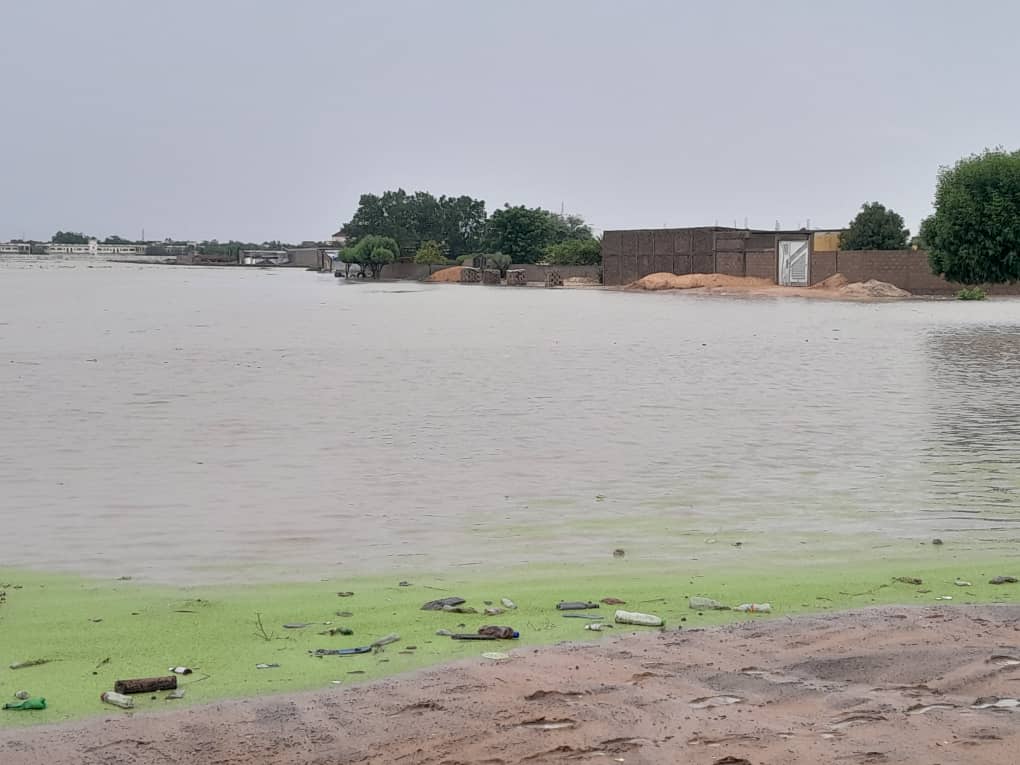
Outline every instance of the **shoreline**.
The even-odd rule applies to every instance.
[[[47,711],[0,713],[0,731],[122,713],[99,702],[99,695],[118,679],[164,675],[170,666],[194,667],[194,675],[180,678],[187,697],[171,702],[144,696],[136,705],[139,712],[284,692],[301,692],[392,677],[492,651],[540,651],[562,641],[598,643],[627,628],[595,632],[584,629],[590,620],[566,617],[555,608],[557,601],[617,598],[627,603],[618,607],[663,616],[668,628],[699,629],[734,623],[766,624],[814,614],[885,605],[1020,603],[1020,584],[990,585],[991,576],[1020,574],[1015,557],[988,561],[968,550],[946,557],[930,548],[926,554],[893,559],[815,562],[763,568],[759,565],[681,562],[671,565],[649,565],[611,558],[596,565],[533,566],[484,580],[466,571],[420,576],[400,575],[342,578],[287,584],[172,586],[113,580],[100,581],[0,569],[0,589],[7,591],[0,615],[5,650],[0,658],[0,695],[6,699],[22,688],[48,699]],[[453,641],[435,631],[473,632],[485,624],[507,625],[521,632],[520,641]],[[710,597],[732,607],[745,602],[771,602],[771,615],[689,609],[689,596]],[[393,632],[402,638],[381,653],[359,656],[315,658],[311,650],[364,646]],[[478,612],[464,614],[420,610],[425,601],[457,595]],[[519,607],[494,616],[483,614],[488,602],[497,607],[506,596]],[[51,660],[40,666],[10,671],[8,664],[42,658]],[[611,623],[616,605],[601,605],[596,613]],[[351,636],[320,634],[341,626],[354,630]],[[898,581],[895,577],[919,577],[921,586]],[[971,586],[954,586],[957,576],[971,580]],[[270,669],[257,669],[259,663],[280,665]],[[256,613],[266,632],[260,637]]]
[[[154,714],[134,714],[109,707],[92,719],[71,724],[0,729],[0,759],[12,765],[52,761],[109,762],[280,763],[345,762],[486,763],[590,761],[729,763],[811,763],[844,761],[866,763],[1013,763],[1020,738],[1019,713],[1008,704],[1018,695],[1020,605],[889,607],[749,622],[713,628],[618,633],[596,645],[573,642],[543,649],[517,648],[507,660],[466,660],[358,686],[227,701]]]

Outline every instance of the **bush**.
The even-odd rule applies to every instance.
[[[546,261],[553,265],[595,265],[601,263],[601,244],[599,240],[593,238],[585,240],[570,240],[549,246],[546,251]]]
[[[968,285],[1014,282],[1020,280],[1020,152],[1009,153],[1002,150],[987,151],[961,160],[954,167],[940,170],[935,196],[935,213],[922,223],[921,236],[928,248],[930,265],[933,273],[944,276],[947,280]]]
[[[988,294],[980,287],[974,287],[969,287],[959,290],[956,295],[957,299],[970,301],[971,300],[985,300]]]

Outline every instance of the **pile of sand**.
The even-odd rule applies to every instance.
[[[430,275],[425,281],[429,282],[458,283],[461,281],[461,276],[462,266],[454,266],[448,268],[442,269]]]
[[[840,273],[837,273],[820,282],[811,286],[811,289],[822,290],[838,290],[848,285],[849,281],[845,276]]]
[[[626,289],[653,291],[663,290],[708,288],[742,290],[754,290],[775,287],[774,283],[767,279],[752,277],[740,277],[714,273],[678,275],[666,272],[661,272],[648,275],[628,285]]]
[[[876,298],[901,298],[910,297],[910,293],[889,283],[872,279],[867,281],[848,284],[838,289],[840,294],[847,297]]]
[[[647,291],[701,289],[771,295],[841,299],[902,298],[910,297],[910,293],[892,284],[875,280],[852,283],[843,275],[838,273],[810,287],[789,287],[777,285],[769,279],[733,276],[715,273],[678,275],[664,272],[648,275],[628,285],[626,289]]]

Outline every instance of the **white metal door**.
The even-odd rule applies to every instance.
[[[807,286],[809,281],[808,264],[809,241],[804,240],[784,241],[782,240],[778,242],[779,284],[789,286]]]

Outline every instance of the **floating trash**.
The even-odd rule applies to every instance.
[[[714,696],[697,698],[688,703],[692,708],[701,709],[730,705],[740,703],[745,700],[740,697],[725,695]]]

